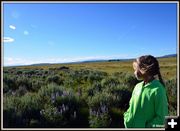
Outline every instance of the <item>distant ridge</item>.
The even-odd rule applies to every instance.
[[[88,60],[81,61],[73,62],[57,63],[41,63],[26,65],[16,65],[19,66],[43,66],[57,64],[72,64],[87,63],[102,62],[114,62],[118,61],[116,62],[121,61],[127,61],[136,59],[134,58],[129,58],[127,59],[106,59],[108,60],[104,59],[100,59]],[[155,57],[158,58],[166,58],[173,57],[177,57],[177,54],[169,54],[167,55]],[[4,66],[7,67],[17,67],[15,66]]]
[[[116,61],[127,61],[136,59],[134,58],[130,58],[128,59],[116,59],[102,60],[93,60],[78,62],[79,63],[86,63],[89,62],[87,63],[94,62],[105,62],[109,61],[107,62]],[[177,57],[177,54],[170,54],[166,55],[157,57],[155,58],[166,58],[173,57]]]
[[[50,65],[52,63],[38,63],[36,64],[31,64],[31,66],[41,66],[46,65]]]
[[[177,57],[177,54],[168,54],[170,55],[166,55],[158,57],[156,58],[166,58],[173,57]]]
[[[127,59],[112,59],[104,60],[100,59],[92,60],[86,60],[82,61],[72,62],[58,63],[45,63],[33,64],[29,66],[41,66],[45,65],[58,64],[71,64],[86,63],[101,62],[107,62],[122,61],[127,61],[135,59],[136,58],[131,58]],[[166,55],[157,57],[155,58],[166,58],[173,57],[177,57],[177,54],[170,54]]]

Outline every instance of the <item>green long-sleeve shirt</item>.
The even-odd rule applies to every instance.
[[[129,103],[129,107],[127,111],[124,114],[124,124],[126,128],[132,128],[159,127],[164,127],[165,116],[169,115],[168,114],[168,104],[167,100],[166,91],[164,87],[159,81],[160,80],[154,80],[150,82],[143,86],[143,81],[137,84],[134,89],[132,93],[132,96]]]

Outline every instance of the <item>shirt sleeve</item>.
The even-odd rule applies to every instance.
[[[132,113],[130,112],[131,108],[130,110],[131,106],[132,97],[129,103],[129,108],[128,109],[124,114],[124,124],[126,128],[129,127],[131,127],[132,121]]]
[[[132,116],[132,104],[134,92],[135,88],[134,89],[132,93],[131,98],[129,102],[129,107],[125,113],[124,114],[124,124],[125,128],[128,128],[132,126],[133,117]]]
[[[155,91],[154,104],[155,110],[155,114],[154,118],[150,121],[146,123],[146,126],[149,127],[162,127],[160,128],[164,127],[165,117],[166,116],[168,115],[168,105],[166,93],[164,88],[163,90],[163,86],[162,88],[157,89],[157,91]]]

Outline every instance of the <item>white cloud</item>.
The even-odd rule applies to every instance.
[[[5,57],[4,60],[4,64],[5,66],[9,66],[19,64],[22,62],[18,63],[20,62],[15,59],[11,57]]]
[[[28,65],[33,63],[34,62],[29,59],[20,58],[8,57],[4,57],[4,66],[9,66],[22,65]]]
[[[133,58],[127,55],[123,54],[122,55],[106,56],[95,56],[79,57],[68,57],[64,58],[64,57],[59,58],[61,57],[53,58],[45,58],[31,59],[25,58],[27,59],[21,58],[5,57],[4,60],[4,64],[5,66],[22,65],[29,65],[33,64],[46,63],[60,63],[77,62],[89,60],[103,60],[114,59]]]
[[[24,35],[29,35],[29,33],[26,29],[24,32]]]
[[[17,28],[13,25],[9,25],[9,29],[10,28],[14,30]]]
[[[4,37],[3,40],[4,43],[9,43],[14,42],[14,39],[10,37]]]

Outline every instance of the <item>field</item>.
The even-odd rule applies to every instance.
[[[4,127],[81,127],[112,127],[124,127],[123,122],[123,113],[127,109],[133,88],[138,82],[133,75],[132,60],[127,61],[119,61],[99,62],[85,63],[63,64],[58,64],[35,66],[4,67],[3,72],[3,121]],[[169,58],[161,58],[159,59],[162,76],[164,80],[169,100],[169,115],[177,115],[177,64],[176,57],[171,57]]]
[[[61,66],[65,66],[68,67],[73,70],[85,69],[96,70],[104,72],[107,72],[108,74],[112,74],[116,72],[123,72],[125,71],[133,75],[132,60],[128,60],[130,61],[123,61],[105,62],[95,62],[89,63],[71,64],[53,64],[45,66],[20,66],[15,68],[20,69],[39,69],[48,70],[50,68],[56,68]],[[158,59],[160,65],[162,77],[166,79],[171,79],[175,77],[176,77],[176,72],[177,74],[176,68],[177,70],[177,58],[175,57],[171,57],[169,58],[162,58]]]

